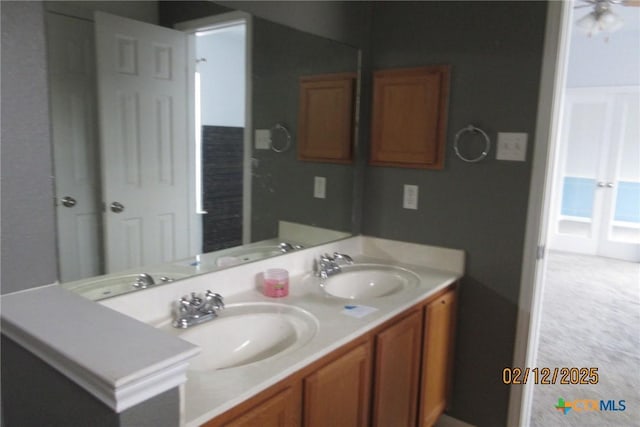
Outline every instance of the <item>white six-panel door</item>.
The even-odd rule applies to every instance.
[[[59,279],[63,282],[94,276],[102,273],[102,251],[100,238],[101,220],[99,153],[96,110],[94,40],[93,22],[47,12],[47,30],[52,130],[55,176],[56,210],[58,240]]]
[[[104,218],[106,271],[112,272],[131,267],[162,263],[189,256],[189,230],[185,228],[189,218],[188,171],[186,49],[187,45],[186,36],[181,32],[103,13],[96,12],[95,19],[101,149],[103,176],[103,199],[106,205]],[[124,207],[119,213],[118,205]]]

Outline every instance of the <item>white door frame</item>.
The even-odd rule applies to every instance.
[[[553,171],[556,159],[556,142],[561,121],[562,99],[565,85],[572,13],[572,2],[558,2],[550,1],[548,5],[536,128],[532,173],[529,196],[524,249],[514,353],[512,367],[535,367],[535,362],[539,328],[539,322],[543,288],[543,273],[545,268],[544,249],[547,235],[553,180]],[[529,422],[532,396],[532,385],[511,385],[507,421],[509,427],[528,426]]]
[[[243,136],[244,151],[243,156],[243,209],[242,242],[246,244],[251,242],[252,182],[252,144],[253,140],[252,109],[252,49],[253,33],[252,14],[240,11],[235,11],[177,23],[173,27],[190,35],[195,35],[195,33],[241,22],[246,25],[245,53],[245,129]],[[189,79],[193,79],[195,65],[191,60],[188,64]],[[194,107],[195,103],[190,101],[189,105],[190,123],[195,116]],[[191,57],[195,58],[195,49],[194,44],[190,39],[189,46]],[[195,140],[195,129],[191,129],[192,136]]]

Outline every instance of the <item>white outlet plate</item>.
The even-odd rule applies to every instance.
[[[512,133],[498,132],[496,158],[497,160],[516,161],[526,161],[527,139],[529,134],[525,133]]]
[[[403,200],[403,208],[417,210],[418,208],[418,185],[404,185]]]
[[[322,199],[326,198],[326,177],[321,177],[317,176],[315,177],[314,178],[314,197]]]
[[[271,131],[268,129],[256,129],[255,132],[255,149],[267,150],[271,148]]]

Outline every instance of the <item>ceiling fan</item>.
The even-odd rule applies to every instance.
[[[590,37],[601,32],[611,33],[621,28],[625,21],[618,15],[611,10],[611,5],[622,6],[640,6],[640,0],[580,0],[583,4],[574,6],[575,10],[586,7],[593,7],[593,11],[579,19],[576,23],[578,27],[586,33]]]
[[[640,7],[640,0],[580,0],[583,4],[574,6],[575,9],[589,7],[593,7],[593,11],[581,18],[577,22],[577,26],[587,33],[590,36],[603,32],[613,32],[621,28],[624,24],[624,20],[610,9],[612,5]]]

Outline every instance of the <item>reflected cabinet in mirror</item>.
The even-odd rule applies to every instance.
[[[350,116],[337,119],[343,136],[346,122],[350,125],[348,141],[353,141],[359,52],[352,47],[219,6],[210,2],[47,2],[47,34],[58,234],[59,278],[66,287],[96,300],[346,237],[353,231],[354,169],[350,162],[332,163],[298,158],[298,134],[301,82],[317,76],[336,74],[353,76],[350,108],[342,108]],[[320,129],[331,135],[334,124],[319,117]],[[320,192],[317,183],[325,183]]]

